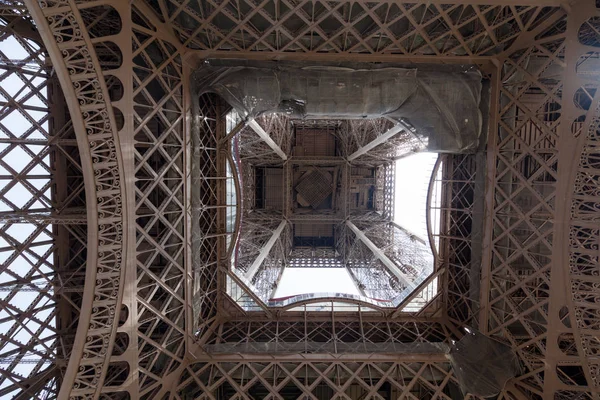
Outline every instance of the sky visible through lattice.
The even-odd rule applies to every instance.
[[[0,212],[45,211],[51,208],[49,157],[46,153],[32,164],[35,156],[45,153],[48,128],[45,79],[40,73],[44,61],[38,44],[26,39],[21,43],[12,35],[6,33],[0,42],[0,57],[4,66],[0,66],[0,138],[39,139],[40,144],[17,144],[0,143],[0,198]],[[27,377],[49,361],[42,361],[36,352],[45,353],[52,351],[54,339],[46,340],[55,334],[55,309],[51,282],[47,279],[53,273],[52,226],[41,227],[31,223],[0,223],[0,300],[7,305],[0,310],[0,334],[5,337],[0,342],[0,361],[7,366],[12,364],[11,372],[14,377],[1,379],[0,390],[11,386],[16,376]],[[20,65],[23,72],[19,73],[11,64]],[[32,95],[32,88],[42,88]],[[27,285],[19,285],[25,281],[32,283]],[[33,191],[41,192],[34,196]]]

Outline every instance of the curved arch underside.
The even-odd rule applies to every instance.
[[[0,397],[100,399],[359,398],[461,398],[459,384],[443,351],[402,352],[410,344],[422,349],[459,340],[467,326],[510,345],[521,362],[521,373],[506,384],[500,399],[600,398],[598,279],[600,222],[598,142],[600,13],[593,2],[523,1],[463,3],[362,1],[210,1],[140,0],[124,1],[28,0],[9,2],[0,11],[0,44],[15,39],[29,55],[17,61],[0,49],[0,176],[2,180],[0,222],[0,322],[7,325],[0,336]],[[312,312],[297,310],[280,313],[267,307],[246,313],[228,298],[222,265],[227,233],[220,224],[225,211],[223,142],[226,107],[214,97],[193,98],[189,78],[200,61],[209,57],[330,61],[478,64],[490,87],[487,151],[471,155],[445,155],[443,175],[447,202],[442,206],[446,223],[440,229],[441,291],[419,314],[390,311]],[[28,192],[25,204],[14,202],[9,190],[19,184]],[[1,80],[17,77],[23,90],[13,94]],[[190,210],[190,192],[200,189],[202,207]],[[19,305],[12,300],[23,293],[36,293],[30,305]],[[23,116],[31,128],[21,133],[10,114]],[[192,153],[189,141],[192,128],[203,132]],[[205,118],[192,122],[190,108],[198,107]],[[192,163],[201,162],[200,177],[190,178]],[[30,234],[13,233],[17,223],[28,227]],[[205,352],[220,346],[237,352]],[[203,233],[191,240],[192,224]],[[31,161],[16,162],[14,151]],[[27,102],[30,96],[38,96],[42,104]],[[254,301],[238,281],[242,295]]]

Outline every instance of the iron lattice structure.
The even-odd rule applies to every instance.
[[[403,344],[447,343],[461,336],[460,327],[472,326],[511,345],[521,361],[522,373],[507,383],[500,399],[597,399],[600,395],[598,351],[599,179],[598,153],[600,13],[592,1],[526,0],[453,3],[425,2],[286,0],[276,1],[122,0],[28,0],[3,2],[0,6],[2,41],[18,42],[20,60],[0,50],[1,212],[0,393],[3,397],[98,399],[273,398],[457,398],[458,383],[443,353],[402,353]],[[441,294],[420,314],[353,311],[322,313],[298,310],[281,315],[268,309],[245,313],[224,295],[227,284],[223,270],[226,231],[220,223],[227,207],[224,197],[223,126],[226,107],[210,97],[191,96],[189,77],[198,61],[210,57],[336,61],[478,64],[490,81],[488,148],[483,155],[446,155],[442,183],[446,197],[440,234]],[[292,356],[251,352],[254,343],[295,348]],[[220,354],[203,351],[216,343],[247,350]],[[194,128],[204,133],[191,151],[190,133]],[[197,194],[203,206],[191,209],[190,197]],[[191,110],[195,108],[207,118],[191,121]],[[190,171],[197,162],[202,175],[192,180]],[[402,355],[385,356],[390,347]],[[192,239],[194,226],[203,233]]]
[[[230,145],[234,154],[229,169],[236,172],[236,187],[243,199],[238,224],[239,242],[231,250],[231,264],[228,276],[246,295],[236,298],[246,304],[248,298],[252,298],[251,305],[242,305],[247,311],[275,307],[293,308],[298,306],[298,301],[315,303],[315,297],[332,298],[333,293],[314,294],[309,302],[296,296],[282,300],[274,299],[286,266],[301,268],[345,267],[366,306],[373,305],[379,308],[396,307],[411,289],[419,285],[424,275],[429,275],[434,269],[434,257],[425,257],[431,247],[423,240],[418,240],[401,227],[393,225],[395,159],[409,155],[424,148],[419,138],[396,121],[383,118],[368,120],[294,119],[282,114],[273,114],[256,119],[256,126],[239,118],[222,132],[216,132],[216,137],[222,137],[225,149]],[[325,221],[332,242],[329,248],[308,245],[297,238],[296,230],[303,231],[304,223],[319,224]],[[349,205],[351,193],[351,176],[354,170],[361,179],[372,183],[373,195],[370,206]],[[292,198],[295,190],[313,209],[302,209]],[[301,132],[308,132],[310,138],[328,136],[324,143],[314,146]],[[201,96],[201,103],[224,102],[212,96]],[[197,118],[219,118],[200,112],[207,108],[200,105]],[[330,195],[332,199],[323,208],[317,209]],[[192,209],[202,203],[192,197]],[[200,137],[213,134],[202,129]],[[256,178],[270,171],[273,176]]]

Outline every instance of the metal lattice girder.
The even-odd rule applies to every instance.
[[[267,3],[258,6],[247,0],[243,2],[224,1],[217,6],[202,8],[200,0],[193,0],[178,7],[160,7],[164,20],[174,20],[173,28],[186,46],[213,54],[221,51],[230,53],[234,57],[251,57],[260,51],[269,53],[280,58],[317,58],[323,52],[323,59],[334,60],[350,56],[367,61],[393,60],[393,56],[406,55],[417,61],[436,57],[443,59],[478,57],[489,57],[500,53],[509,46],[522,30],[529,30],[548,15],[549,11],[534,2],[523,2],[523,7],[517,8],[503,3],[489,2],[485,4],[439,4],[435,3],[395,4],[384,2],[358,2],[355,7],[346,7],[346,1],[331,3],[319,1],[314,8],[311,0],[298,1],[274,13]],[[552,11],[556,12],[560,3],[550,2],[543,5],[555,6]],[[227,15],[226,21],[219,18]],[[244,14],[245,6],[249,12]]]
[[[411,129],[402,122],[397,122],[394,126],[377,137],[368,143],[364,145],[348,156],[348,160],[351,161],[365,154],[375,148],[389,141],[393,137],[397,134],[403,131],[408,133]]]
[[[348,233],[349,229],[345,223],[338,227],[339,230],[336,236],[338,240],[337,246],[338,250],[342,255],[344,262],[350,275],[360,292],[371,298],[391,300],[397,297],[401,291],[400,285],[394,284],[397,279],[393,273],[387,268],[382,263],[375,255],[356,235]]]
[[[287,257],[291,248],[291,228],[287,222],[281,219],[281,215],[274,215],[268,212],[256,210],[244,217],[245,222],[240,232],[240,238],[235,250],[235,257],[237,261],[233,273],[244,278],[245,282],[252,287],[257,296],[256,301],[266,303],[272,296],[283,271],[287,263]]]
[[[57,394],[64,364],[72,348],[78,319],[85,274],[86,231],[85,196],[79,153],[60,88],[46,64],[45,51],[23,4],[6,2],[0,12],[0,165],[0,200],[2,207],[0,222],[0,281],[0,324],[2,332],[0,339],[0,397],[21,398],[54,398]],[[84,210],[75,218],[46,218],[50,215],[75,213]]]
[[[261,249],[258,255],[250,266],[246,272],[246,278],[251,281],[258,270],[267,257],[269,253],[279,238],[287,224],[286,220],[282,220],[278,226],[273,232],[271,237],[269,239]]]
[[[330,398],[341,396],[351,398],[377,398],[387,395],[395,398],[423,396],[433,396],[443,399],[451,399],[451,393],[457,390],[457,383],[451,376],[449,363],[420,362],[412,363],[408,360],[404,362],[389,361],[378,363],[363,361],[330,361],[312,364],[311,368],[298,361],[282,364],[258,360],[254,362],[234,362],[222,365],[214,362],[199,362],[190,366],[179,384],[177,396],[204,399],[213,398],[214,394],[221,393],[225,396],[233,396],[237,393],[247,393],[252,397],[282,396],[287,393],[295,397]],[[439,386],[431,384],[430,380],[437,382]]]
[[[471,324],[478,304],[472,304],[471,287],[472,283],[470,279],[471,271],[472,235],[472,230],[465,227],[473,225],[473,211],[471,206],[475,193],[475,178],[476,170],[475,157],[471,155],[450,155],[443,158],[443,189],[449,200],[441,205],[441,215],[448,215],[450,222],[440,226],[440,240],[445,243],[445,246],[440,245],[440,257],[450,270],[446,275],[448,289],[444,294],[446,298],[448,318],[455,323],[466,322]]]
[[[157,390],[162,386],[154,377],[166,372],[181,360],[186,327],[183,322],[186,311],[183,303],[191,304],[191,299],[185,295],[186,279],[184,268],[184,207],[183,164],[184,156],[181,64],[175,43],[156,37],[150,38],[144,33],[156,18],[146,19],[147,8],[137,21],[143,25],[136,28],[120,22],[132,18],[132,12],[141,15],[139,9],[132,11],[129,4],[113,2],[112,6],[86,3],[79,9],[69,2],[42,3],[43,10],[33,1],[27,4],[37,24],[66,94],[73,122],[81,149],[88,149],[84,173],[91,197],[97,204],[87,204],[95,212],[90,232],[88,255],[97,267],[88,269],[82,310],[77,337],[88,339],[76,341],[60,392],[66,395],[99,395],[99,389],[121,396],[125,389],[132,399]],[[138,347],[156,354],[138,362]],[[140,290],[124,291],[125,281],[138,283]],[[122,260],[137,268],[122,269]],[[122,361],[115,361],[109,357],[123,354]],[[128,373],[136,373],[136,380],[127,379]],[[122,150],[130,156],[121,159]],[[70,27],[62,31],[63,21]],[[122,331],[116,333],[117,321]],[[138,220],[134,209],[141,212]]]
[[[119,140],[116,136],[118,128],[113,109],[108,107],[114,83],[108,86],[100,74],[101,62],[96,57],[90,37],[96,35],[78,27],[85,26],[81,13],[65,10],[66,14],[51,13],[44,15],[38,4],[27,3],[40,32],[48,32],[51,28],[48,23],[68,20],[73,30],[62,31],[63,46],[60,50],[56,40],[42,33],[41,35],[47,50],[54,62],[54,67],[66,97],[78,141],[82,164],[87,166],[82,169],[87,192],[88,218],[88,265],[106,265],[109,269],[103,270],[98,267],[86,269],[86,284],[82,299],[81,313],[69,363],[67,367],[59,394],[63,396],[70,394],[74,381],[78,381],[76,392],[92,394],[98,390],[97,383],[107,378],[108,360],[105,356],[81,359],[85,349],[86,354],[108,354],[114,347],[116,333],[113,327],[117,325],[119,314],[116,310],[121,298],[119,284],[124,278],[124,271],[121,267],[124,253],[123,226],[123,213],[127,208],[124,201],[124,187],[119,185],[122,164],[118,150]],[[104,60],[112,66],[117,55],[106,54]],[[88,17],[98,20],[99,15],[88,11]],[[98,42],[95,46],[101,53],[103,45]],[[73,43],[74,36],[81,40]],[[87,340],[77,339],[87,335]],[[62,58],[71,55],[66,62]],[[71,99],[78,99],[78,104],[74,103]],[[94,309],[90,304],[95,300]],[[110,137],[111,141],[105,142]]]
[[[393,127],[397,126],[390,120],[386,118],[378,118],[376,119],[350,120],[342,121],[339,128],[339,137],[343,144],[344,154],[348,157],[363,148],[386,132],[395,132],[395,135],[403,131],[401,130],[396,131]]]
[[[414,288],[415,286],[414,282],[405,274],[401,271],[395,263],[380,249],[358,228],[350,221],[346,221],[346,224],[354,233],[373,253],[383,264],[389,271],[399,279],[404,286]]]
[[[247,121],[247,125],[252,128],[261,139],[278,155],[279,155],[282,160],[287,160],[287,156],[281,149],[273,140],[269,135],[254,119]]]
[[[273,298],[276,292],[279,283],[282,277],[284,269],[289,265],[289,254],[292,247],[292,243],[291,224],[286,224],[285,228],[276,243],[274,247],[269,253],[259,273],[254,280],[254,285],[258,294],[265,300],[269,300]]]
[[[423,150],[426,146],[412,131],[410,127],[400,121],[385,117],[374,119],[347,120],[341,121],[338,135],[342,145],[343,154],[354,164],[377,167],[393,163],[397,159],[414,153]]]
[[[218,270],[219,256],[218,252],[221,244],[218,239],[222,236],[219,230],[220,226],[216,222],[216,208],[219,203],[218,181],[210,178],[219,176],[222,172],[217,167],[217,140],[223,132],[223,126],[218,123],[218,108],[215,96],[203,95],[197,99],[197,103],[193,103],[192,108],[202,123],[193,129],[192,154],[197,155],[191,161],[191,178],[187,183],[196,189],[191,192],[190,204],[196,203],[189,214],[188,229],[197,229],[196,235],[186,237],[196,251],[192,251],[185,263],[193,263],[194,268],[189,264],[186,270],[194,281],[194,285],[186,287],[188,299],[193,299],[193,306],[191,312],[186,315],[186,319],[192,318],[193,324],[189,324],[200,337],[209,332],[217,317],[217,295],[219,288],[219,277]]]
[[[54,307],[52,302],[17,312],[11,309],[13,290],[2,308],[12,312],[3,320],[11,324],[3,344],[5,362],[1,395],[42,398],[57,392],[52,376],[61,377],[62,394],[115,398],[181,397],[186,392],[209,398],[220,387],[233,398],[262,385],[275,397],[280,390],[263,377],[284,376],[310,398],[321,382],[343,398],[357,382],[373,398],[386,380],[407,394],[417,386],[425,398],[443,397],[452,375],[425,374],[429,366],[439,370],[440,362],[419,364],[417,381],[408,373],[397,379],[394,371],[405,370],[402,362],[387,370],[371,359],[356,367],[342,365],[327,355],[292,366],[276,360],[259,365],[184,362],[185,351],[195,349],[194,329],[204,341],[237,335],[239,342],[272,336],[291,343],[306,335],[372,340],[373,332],[393,331],[397,326],[379,314],[371,326],[344,324],[334,312],[326,329],[309,321],[314,315],[290,314],[288,328],[258,320],[236,324],[216,307],[224,287],[217,268],[226,246],[218,221],[224,169],[218,161],[217,140],[222,133],[222,111],[213,95],[193,100],[187,90],[189,74],[181,59],[207,56],[365,61],[457,62],[480,64],[491,86],[481,281],[473,283],[470,266],[473,176],[467,156],[450,156],[444,170],[446,202],[440,236],[441,262],[445,264],[445,324],[441,334],[450,337],[451,325],[478,324],[485,333],[505,338],[517,352],[525,371],[510,384],[519,398],[598,398],[596,270],[597,264],[597,140],[598,82],[593,64],[598,57],[598,11],[593,2],[580,1],[563,8],[559,2],[501,4],[486,0],[483,4],[320,1],[303,0],[274,8],[272,2],[235,1],[144,2],[51,0],[42,3],[26,1],[38,29],[33,31],[14,18],[3,29],[19,28],[16,37],[41,36],[70,107],[72,126],[61,139],[47,146],[61,154],[54,177],[59,194],[53,200],[22,171],[18,171],[2,156],[10,185],[21,185],[45,206],[39,211],[68,215],[68,208],[82,206],[83,186],[87,191],[88,233],[80,225],[35,223],[35,231],[24,240],[14,236],[8,223],[0,230],[11,254],[5,265],[25,258],[28,272],[49,264],[34,248],[55,243],[61,265],[58,276],[73,276],[72,289],[84,284],[80,272],[87,273],[83,295],[61,295],[56,328],[51,327],[54,315],[35,322],[56,333],[44,338],[36,333],[27,344],[11,341],[24,320]],[[37,48],[37,55],[20,64],[10,55],[0,64],[6,76],[17,76],[25,90],[39,94],[43,87],[32,82],[43,75],[29,70],[43,52]],[[5,144],[22,150],[48,177],[47,149],[34,153],[34,139],[12,133],[15,125],[1,123]],[[192,150],[187,148],[188,110],[196,100],[203,116],[199,145]],[[43,353],[35,371],[23,377],[13,371],[28,349]],[[35,110],[23,97],[3,94],[4,121],[15,106],[23,117]],[[201,221],[202,234],[195,254],[191,254],[190,220]],[[202,160],[201,179],[192,183],[188,167],[193,159]],[[188,193],[197,187],[204,207],[189,211]],[[69,358],[68,370],[54,376],[54,354]],[[19,207],[7,192],[0,195],[12,211],[28,211],[35,202]],[[14,15],[23,5],[8,3],[2,6],[1,16]],[[7,287],[18,288],[37,273],[16,277]],[[318,383],[308,386],[297,377],[312,378],[301,370],[313,370]],[[374,369],[377,382],[364,380],[360,371]],[[251,370],[251,384],[235,380]],[[51,289],[39,292],[39,299],[50,299]],[[75,131],[79,150],[71,146]],[[187,48],[198,50],[195,55],[186,55]],[[347,317],[356,323],[363,314]],[[46,344],[58,337],[60,346]],[[193,271],[193,255],[200,261]],[[44,129],[38,118],[30,120]]]
[[[404,320],[383,321],[377,313],[363,311],[359,308],[355,314],[351,315],[332,317],[330,313],[308,312],[299,312],[294,318],[275,319],[258,316],[254,318],[244,317],[223,323],[218,331],[210,339],[206,344],[225,343],[235,344],[249,343],[282,342],[301,343],[320,343],[326,348],[336,348],[338,344],[350,345],[363,343],[372,344],[399,343],[441,343],[450,344],[455,337],[441,321],[423,318],[416,318]],[[315,353],[315,348],[307,348],[305,353]]]
[[[239,149],[241,159],[244,164],[256,166],[279,164],[286,160],[291,151],[291,136],[292,128],[290,124],[290,119],[280,114],[266,114],[251,120],[252,126],[247,122],[245,128],[241,129],[236,142]]]
[[[190,365],[179,385],[177,395],[181,397],[192,397],[200,399],[212,399],[214,394],[221,393],[225,396],[233,396],[237,393],[246,393],[254,397],[281,396],[287,393],[295,397],[330,398],[341,396],[351,398],[378,398],[385,394],[396,398],[421,396],[434,396],[443,399],[452,399],[451,394],[457,390],[457,383],[451,375],[448,363],[435,363],[430,361],[412,363],[408,360],[404,362],[391,361],[376,363],[366,361],[329,361],[312,363],[310,368],[300,361],[294,361],[284,364],[258,360],[254,362],[245,362],[241,361],[222,364],[211,362],[201,362]],[[434,380],[439,386],[429,383]]]
[[[37,213],[33,212],[31,213],[15,212],[17,213],[9,212],[0,212],[0,223],[8,223],[19,224],[17,223],[29,224],[38,222],[43,223],[57,225],[83,225],[87,224],[87,219],[85,214],[58,215],[47,213]]]
[[[269,242],[273,237],[273,233],[281,226],[282,220],[280,215],[273,215],[266,213],[261,213],[256,210],[246,216],[244,225],[240,231],[240,236],[236,251],[237,263],[236,268],[241,271],[244,275],[248,275],[248,272],[256,259]],[[275,238],[275,242],[278,238],[279,234]],[[275,243],[272,242],[271,247]],[[267,251],[264,255],[268,255]]]

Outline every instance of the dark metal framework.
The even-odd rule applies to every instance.
[[[0,6],[3,41],[14,37],[31,57],[21,60],[1,54],[0,80],[16,77],[22,82],[21,94],[2,93],[0,121],[2,200],[2,283],[0,355],[0,395],[21,398],[101,399],[266,398],[457,398],[457,382],[443,354],[399,351],[401,344],[446,343],[461,336],[461,327],[471,326],[512,346],[524,366],[521,374],[507,383],[500,399],[596,399],[600,397],[598,351],[598,156],[598,74],[600,13],[592,1],[467,1],[462,3],[320,0],[251,1],[145,0],[122,1],[28,0],[24,3],[6,1]],[[227,283],[219,269],[225,254],[222,226],[225,173],[219,150],[219,118],[191,121],[191,107],[199,106],[203,115],[224,115],[217,102],[192,98],[188,78],[197,61],[210,57],[331,61],[476,63],[490,79],[489,136],[485,156],[447,156],[443,173],[447,199],[440,236],[442,294],[418,315],[392,315],[359,309],[313,314],[307,305],[281,315],[267,309],[249,314],[223,296]],[[295,346],[292,355],[257,353],[253,347],[271,343]],[[23,205],[10,200],[10,188],[20,185],[31,194]],[[190,131],[199,125],[205,132],[197,152],[191,154]],[[205,352],[218,343],[246,350],[231,354]],[[193,161],[201,160],[203,178],[193,182],[190,175]],[[200,190],[203,207],[191,209],[192,189]],[[36,298],[24,306],[12,300],[23,293],[34,293]],[[27,155],[27,166],[9,160],[14,151]],[[26,125],[7,123],[15,111],[28,121]],[[14,233],[16,224],[32,231],[24,238]],[[33,117],[29,94],[40,98]],[[193,223],[205,234],[192,239]],[[477,199],[478,185],[485,185],[483,199]],[[348,355],[348,346],[359,347],[362,352]],[[17,372],[25,365],[34,365],[25,375]],[[387,345],[399,354],[389,359]]]

